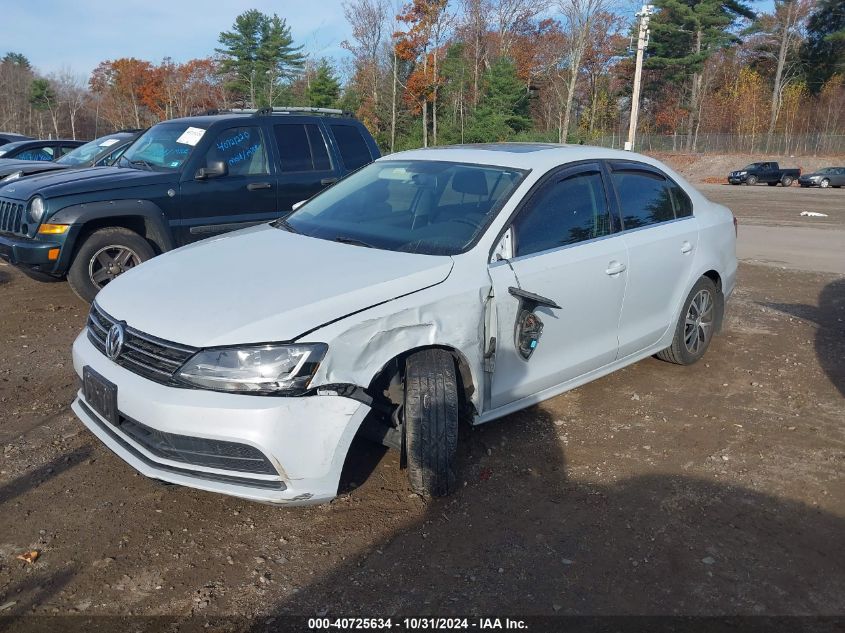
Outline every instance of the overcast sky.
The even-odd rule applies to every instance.
[[[0,55],[10,51],[23,53],[36,68],[45,73],[55,72],[65,67],[86,78],[100,61],[125,57],[135,57],[157,63],[168,56],[179,62],[213,55],[219,33],[230,29],[237,15],[253,8],[269,14],[276,13],[287,20],[296,44],[302,44],[312,57],[343,58],[349,56],[341,47],[342,41],[350,37],[349,28],[343,14],[340,0],[3,0],[3,34],[0,40]],[[772,0],[753,2],[756,11],[771,10]],[[624,3],[639,4],[633,0],[623,0]],[[393,4],[401,4],[401,0],[393,0]]]

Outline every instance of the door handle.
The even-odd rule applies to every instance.
[[[333,184],[338,181],[338,177],[329,177],[321,179],[320,184],[323,185],[328,185]]]
[[[693,249],[693,248],[692,244],[688,241],[684,241],[681,247],[681,253],[684,254],[689,254]]]
[[[609,263],[608,267],[605,272],[611,276],[617,275],[625,271],[627,267],[625,264],[614,260]]]
[[[257,182],[253,183],[249,183],[246,188],[250,191],[266,189],[271,189],[272,187],[271,183],[267,182]]]

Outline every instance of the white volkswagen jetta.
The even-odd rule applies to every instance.
[[[445,495],[456,486],[455,462],[459,420],[482,424],[549,398],[651,355],[679,364],[692,364],[705,353],[736,281],[735,222],[729,209],[708,201],[678,175],[650,157],[599,148],[528,144],[502,144],[415,150],[385,157],[338,182],[281,220],[184,247],[154,259],[116,279],[97,296],[86,327],[73,346],[74,367],[83,381],[73,411],[111,450],[143,474],[156,479],[270,503],[315,503],[333,498],[352,438],[362,432],[402,451],[412,487],[421,494]]]

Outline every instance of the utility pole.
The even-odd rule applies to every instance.
[[[654,10],[654,5],[647,4],[642,6],[641,10],[636,14],[639,24],[634,81],[633,88],[630,119],[628,136],[628,140],[625,144],[625,150],[633,151],[634,149],[639,107],[641,87],[641,80],[644,52],[648,44],[649,32],[648,26],[650,18]]]

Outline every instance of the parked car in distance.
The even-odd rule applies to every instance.
[[[118,132],[100,137],[74,149],[54,161],[0,160],[0,186],[22,177],[64,169],[103,166],[111,165],[140,134],[142,130],[128,130]]]
[[[598,147],[508,143],[415,150],[382,157],[309,200],[286,218],[171,252],[138,267],[107,285],[92,304],[87,327],[73,343],[73,363],[83,383],[72,408],[85,425],[121,458],[151,478],[276,504],[315,503],[333,498],[352,438],[361,432],[401,451],[413,489],[424,495],[444,495],[457,488],[456,453],[459,420],[481,424],[532,405],[654,354],[671,363],[692,364],[702,357],[719,325],[736,278],[736,224],[730,209],[707,200],[673,171],[647,156]]]
[[[0,159],[12,159],[32,161],[53,161],[67,153],[73,149],[85,144],[85,141],[77,140],[26,140],[11,142],[0,146]]]
[[[67,277],[75,293],[89,302],[99,289],[124,271],[156,255],[196,240],[275,219],[291,210],[293,203],[307,198],[380,155],[375,142],[360,122],[338,110],[286,109],[232,112],[170,120],[157,124],[140,136],[112,166],[49,173],[12,182],[0,188],[0,255],[34,276]]]
[[[728,183],[735,185],[742,184],[753,185],[760,183],[765,183],[771,186],[775,186],[779,183],[785,186],[791,186],[795,180],[799,178],[800,174],[800,169],[794,168],[781,168],[777,162],[756,162],[748,165],[741,170],[731,171],[728,177]]]
[[[32,137],[27,136],[19,134],[12,133],[0,132],[0,146],[2,146],[12,142],[27,140],[32,140]]]
[[[838,188],[845,185],[845,167],[826,167],[812,173],[802,175],[799,179],[799,185],[802,187],[813,187],[817,186],[823,188],[833,187]]]

